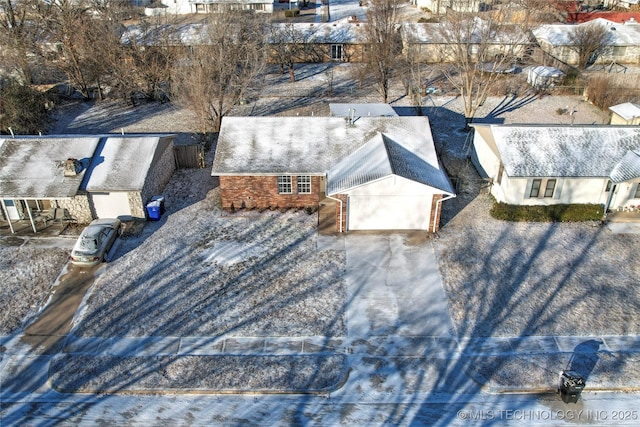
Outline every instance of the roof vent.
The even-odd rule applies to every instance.
[[[77,175],[81,169],[81,163],[77,160],[73,158],[70,158],[65,161],[63,165],[64,171],[64,176],[67,177],[73,177]]]

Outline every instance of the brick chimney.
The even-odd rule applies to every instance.
[[[81,168],[80,167],[80,162],[73,158],[70,158],[65,161],[63,166],[64,168],[64,176],[67,177],[72,177],[76,176]]]

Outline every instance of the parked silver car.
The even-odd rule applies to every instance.
[[[105,260],[105,256],[111,248],[117,238],[121,233],[121,221],[118,219],[96,219],[89,224],[82,232],[72,250],[70,259],[71,263],[78,265],[95,265],[100,263]]]

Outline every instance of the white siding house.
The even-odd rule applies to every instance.
[[[531,31],[542,50],[564,62],[575,66],[578,62],[578,54],[572,47],[572,43],[569,35],[575,28],[580,26],[598,24],[607,27],[609,36],[604,49],[599,53],[594,63],[607,64],[613,62],[624,64],[640,63],[640,25],[636,22],[629,21],[624,24],[619,24],[602,18],[598,18],[581,24],[557,24],[543,25]]]
[[[473,144],[472,161],[482,177],[491,180],[491,194],[500,202],[516,205],[588,204],[600,204],[609,209],[622,209],[640,205],[640,126],[486,125],[476,124]]]

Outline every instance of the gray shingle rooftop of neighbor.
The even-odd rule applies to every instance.
[[[394,117],[398,115],[393,108],[389,104],[381,103],[351,104],[353,103],[331,103],[329,106],[331,116],[347,118],[351,113],[355,117]]]
[[[92,156],[100,138],[87,136],[81,137],[27,137],[22,136],[14,138],[3,138],[0,147],[0,197],[24,199],[36,199],[69,198],[76,194],[81,184]],[[75,177],[64,176],[63,162],[70,158],[75,158],[84,166]]]
[[[101,141],[90,169],[88,181],[86,183],[86,190],[94,192],[99,191],[136,191],[142,189],[149,169],[153,160],[156,150],[161,138],[167,135],[126,135],[124,136],[109,136]]]
[[[223,120],[212,170],[212,175],[238,175],[325,174],[332,166],[358,149],[380,133],[395,141],[401,142],[403,146],[427,163],[438,169],[438,160],[433,142],[428,119],[424,117],[363,117],[350,124],[343,117],[227,117]]]
[[[640,149],[640,126],[608,126],[516,125],[489,125],[507,174],[512,177],[607,177],[628,151]]]

